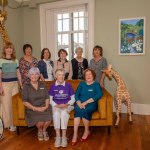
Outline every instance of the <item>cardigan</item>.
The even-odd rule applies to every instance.
[[[46,80],[47,79],[48,79],[47,66],[45,62],[43,61],[45,60],[40,60],[38,63],[38,67],[40,71],[40,72]],[[53,67],[53,61],[50,60],[49,62],[52,67]]]
[[[79,69],[78,62],[76,59],[77,58],[75,58],[70,61],[72,62],[73,74],[72,79],[78,79],[78,73]],[[83,71],[88,68],[88,63],[87,59],[83,58],[83,63],[82,61],[83,68],[82,72]],[[83,74],[82,77],[81,79],[83,79]]]

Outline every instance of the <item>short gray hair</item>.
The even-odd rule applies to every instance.
[[[81,47],[77,47],[75,50],[75,52],[76,54],[78,49],[82,50],[83,53],[83,48]]]
[[[55,75],[57,79],[58,72],[59,73],[61,72],[64,73],[65,76],[65,70],[63,69],[58,69],[55,71]]]
[[[29,77],[32,75],[30,74],[37,73],[40,77],[40,71],[37,67],[33,67],[29,69],[28,76]]]

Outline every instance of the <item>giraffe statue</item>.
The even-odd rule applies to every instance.
[[[116,91],[114,95],[114,104],[116,109],[116,113],[117,119],[115,125],[117,128],[120,120],[120,116],[119,115],[121,111],[121,104],[123,103],[127,106],[127,110],[129,115],[129,123],[132,123],[131,110],[131,100],[130,95],[127,89],[123,80],[120,76],[116,71],[112,69],[112,65],[109,65],[107,68],[107,69],[101,71],[104,72],[109,79],[112,79],[112,76],[116,81],[117,83],[117,87]]]
[[[1,11],[0,9],[0,32],[2,36],[3,42],[4,45],[5,43],[10,42],[7,32],[5,26],[5,22],[7,18],[7,14],[6,11]]]

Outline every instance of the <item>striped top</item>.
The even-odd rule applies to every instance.
[[[0,68],[2,72],[2,82],[8,82],[17,81],[18,80],[17,77],[17,69],[19,68],[19,64],[17,59],[13,61],[13,60],[1,58],[0,61]]]

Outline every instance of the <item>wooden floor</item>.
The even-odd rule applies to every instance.
[[[21,132],[20,135],[16,135],[16,133],[5,130],[4,136],[3,140],[0,141],[0,150],[58,150],[65,150],[63,149],[70,150],[150,150],[150,116],[134,115],[133,116],[133,124],[129,125],[126,113],[121,115],[121,120],[119,126],[119,128],[111,127],[111,134],[112,135],[108,136],[106,127],[92,127],[90,128],[91,132],[91,135],[87,142],[82,143],[78,142],[76,146],[71,146],[71,140],[73,133],[73,128],[69,127],[67,132],[68,142],[69,143],[67,148],[54,148],[54,139],[55,133],[53,127],[50,127],[48,130],[50,136],[50,140],[48,141],[38,141],[36,136],[37,130],[36,128],[31,128],[29,129],[26,127],[21,128]],[[80,127],[79,132],[79,137],[81,137],[83,132],[83,127]]]

